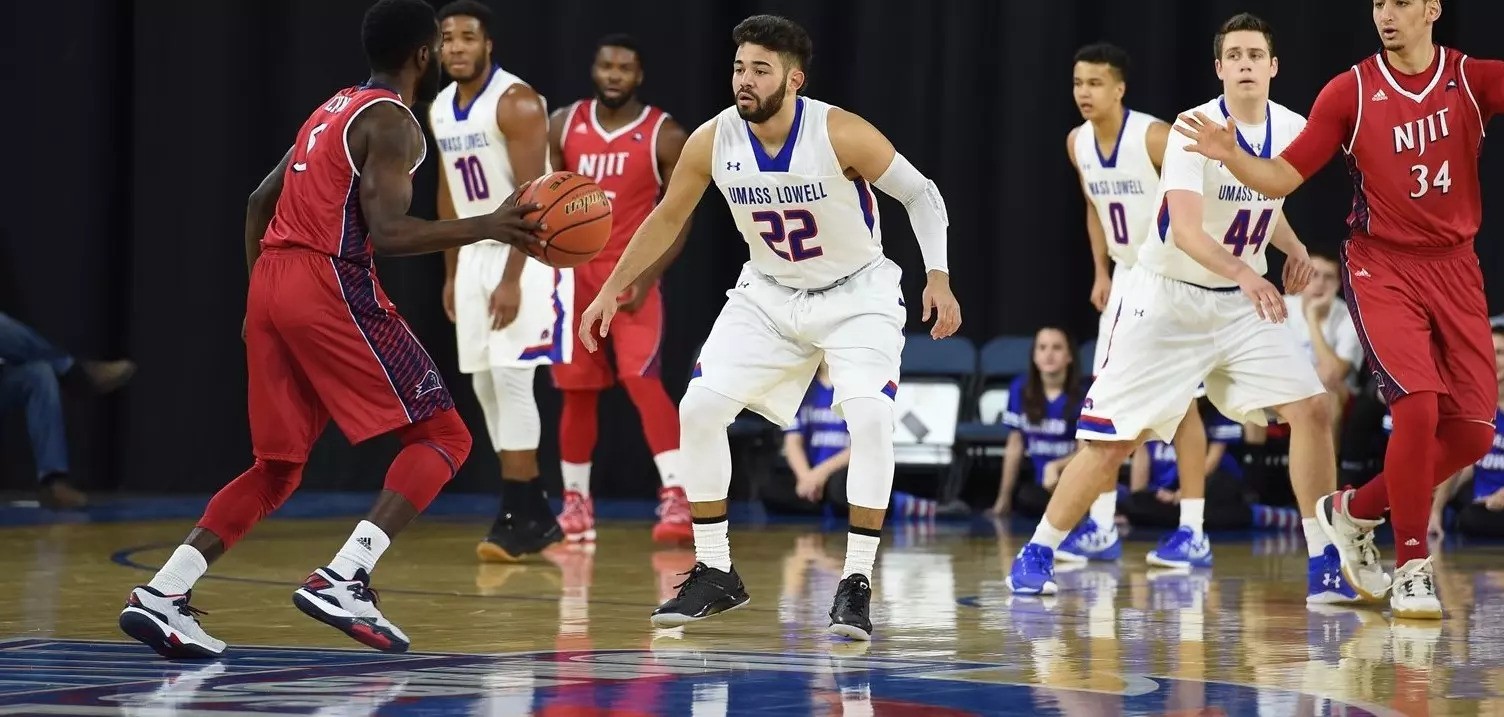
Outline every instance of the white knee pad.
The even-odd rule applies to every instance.
[[[521,367],[494,367],[488,372],[478,372],[472,375],[474,389],[485,417],[488,435],[494,449],[498,451],[518,451],[537,450],[540,441],[541,424],[534,392],[535,366]]]
[[[895,463],[893,442],[894,420],[894,407],[890,401],[871,397],[855,397],[839,404],[850,435],[851,456],[847,476],[847,499],[850,505],[874,509],[886,509],[889,504],[894,477]]]
[[[744,404],[702,386],[690,386],[679,405],[681,430],[680,457],[685,495],[690,502],[711,502],[727,499],[732,470],[729,443],[726,428],[744,408]]]

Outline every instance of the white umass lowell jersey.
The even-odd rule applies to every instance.
[[[506,138],[497,126],[496,108],[501,95],[514,85],[528,84],[499,66],[494,66],[480,93],[465,107],[460,104],[457,83],[451,83],[440,92],[430,106],[430,122],[443,160],[442,166],[456,213],[461,219],[493,212],[514,190],[518,183],[507,151]],[[545,165],[545,174],[551,170]]]
[[[1179,248],[1170,229],[1170,218],[1165,196],[1171,190],[1187,190],[1202,196],[1203,226],[1207,234],[1262,275],[1267,272],[1266,245],[1276,226],[1283,200],[1267,197],[1245,186],[1220,163],[1185,149],[1190,139],[1173,130],[1167,145],[1156,204],[1158,213],[1154,226],[1156,241],[1146,242],[1139,252],[1140,265],[1168,278],[1208,288],[1227,288],[1236,286],[1235,282],[1220,276],[1202,266]],[[1243,150],[1264,158],[1277,157],[1305,127],[1304,117],[1275,102],[1267,102],[1266,121],[1260,125],[1238,125],[1237,140]],[[1229,117],[1222,97],[1187,111],[1202,113],[1213,121],[1225,121]]]
[[[832,105],[803,96],[796,98],[795,118],[788,138],[780,151],[770,155],[732,105],[717,117],[711,176],[722,193],[750,251],[750,266],[784,286],[796,289],[816,289],[830,286],[882,257],[880,224],[874,194],[865,179],[848,180],[831,144],[826,120]]]
[[[1089,121],[1082,124],[1074,136],[1074,156],[1086,195],[1090,198],[1103,229],[1109,255],[1116,264],[1127,267],[1134,266],[1138,248],[1151,233],[1155,208],[1154,189],[1159,181],[1159,174],[1149,153],[1147,134],[1149,127],[1160,120],[1148,114],[1125,109],[1123,124],[1110,154],[1104,155]]]

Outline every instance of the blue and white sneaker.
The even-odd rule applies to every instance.
[[[1057,585],[1054,578],[1054,551],[1048,547],[1030,542],[1023,546],[1013,563],[1006,583],[1011,592],[1022,595],[1054,595],[1057,591]]]
[[[1157,547],[1149,552],[1146,557],[1148,564],[1161,567],[1175,568],[1188,567],[1211,567],[1213,559],[1209,540],[1206,535],[1186,526],[1181,526],[1173,532],[1162,538]]]
[[[1115,525],[1100,527],[1088,516],[1067,537],[1055,554],[1055,559],[1061,562],[1086,562],[1091,560],[1108,561],[1118,560],[1121,556],[1122,548],[1121,541]]]
[[[1322,555],[1308,559],[1308,595],[1306,600],[1308,604],[1344,604],[1362,602],[1363,598],[1357,592],[1344,574],[1338,549],[1335,545],[1329,544],[1325,547]]]

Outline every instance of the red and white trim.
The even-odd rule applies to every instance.
[[[1469,57],[1464,55],[1459,62],[1459,75],[1461,79],[1463,88],[1469,100],[1473,105],[1479,121],[1479,125],[1481,134],[1480,137],[1486,137],[1486,122],[1481,113],[1481,108],[1471,88],[1466,72],[1466,63]]]
[[[642,112],[632,121],[614,131],[608,132],[600,125],[596,114],[598,104],[597,100],[592,99],[588,109],[589,119],[593,128],[602,139],[609,143],[637,128],[648,116],[653,108],[648,105],[644,105]]]
[[[1437,68],[1430,82],[1422,92],[1418,94],[1412,93],[1402,88],[1393,76],[1382,53],[1377,58],[1377,65],[1380,72],[1393,89],[1401,95],[1417,103],[1421,103],[1438,84],[1446,68],[1446,48],[1436,44],[1437,59],[1436,57]]]
[[[1357,88],[1357,110],[1351,136],[1347,144],[1342,147],[1345,154],[1351,155],[1355,146],[1361,124],[1363,108],[1366,101],[1362,79],[1362,74],[1358,66],[1354,65],[1351,69],[1354,74]]]
[[[658,142],[662,127],[670,116],[665,112],[660,112],[652,130],[650,134],[650,157],[653,170],[659,188],[663,187],[667,179],[662,176],[662,170],[658,158]]]

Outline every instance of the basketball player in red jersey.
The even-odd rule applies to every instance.
[[[303,125],[292,148],[250,197],[245,236],[251,278],[246,317],[250,425],[255,458],[253,466],[213,496],[202,519],[147,585],[134,587],[118,622],[124,632],[168,658],[214,658],[226,647],[202,629],[189,602],[192,587],[214,561],[296,490],[311,446],[332,417],[352,444],[393,432],[403,444],[372,510],[330,562],[314,571],[292,596],[301,611],[380,651],[405,652],[409,639],[380,612],[369,574],[393,537],[427,506],[467,457],[472,441],[435,366],[378,284],[371,254],[404,255],[434,252],[488,238],[524,245],[538,226],[521,218],[538,205],[515,206],[515,198],[490,214],[457,221],[429,222],[407,216],[411,195],[411,174],[424,159],[427,142],[409,107],[421,96],[432,97],[438,86],[438,28],[433,9],[422,0],[380,0],[366,12],[361,32],[372,75],[366,83],[341,90],[323,103]]]
[[[1393,411],[1394,430],[1386,452],[1386,471],[1357,491],[1344,491],[1322,498],[1317,516],[1341,552],[1350,582],[1364,596],[1378,601],[1391,587],[1390,604],[1395,617],[1441,618],[1425,536],[1434,486],[1490,450],[1497,390],[1482,273],[1472,245],[1482,216],[1478,162],[1486,122],[1504,109],[1504,61],[1475,59],[1432,42],[1433,26],[1441,12],[1441,0],[1374,0],[1373,18],[1385,49],[1330,81],[1316,99],[1304,131],[1278,158],[1265,160],[1237,150],[1233,128],[1200,116],[1184,117],[1176,129],[1196,141],[1188,148],[1219,161],[1250,188],[1276,198],[1290,194],[1342,148],[1355,186],[1349,238],[1343,245],[1344,281],[1348,303],[1373,372]],[[1393,581],[1380,569],[1371,534],[1388,508],[1392,515],[1398,561]]]
[[[636,406],[661,479],[659,519],[653,530],[653,540],[672,543],[689,542],[693,537],[688,503],[678,477],[679,429],[677,409],[665,391],[659,375],[664,308],[657,281],[679,253],[688,231],[686,224],[667,253],[618,298],[622,314],[610,340],[616,364],[614,373],[605,355],[584,350],[577,336],[571,363],[552,366],[554,382],[564,395],[560,429],[560,450],[565,498],[559,521],[570,541],[594,540],[593,504],[589,497],[591,459],[596,440],[598,395],[617,378]],[[613,211],[612,234],[603,252],[575,272],[575,312],[579,312],[596,298],[628,242],[658,201],[688,136],[682,127],[659,108],[646,105],[636,96],[643,79],[642,58],[635,41],[626,35],[611,35],[600,40],[592,68],[595,97],[561,108],[551,116],[550,135],[553,166],[591,177],[608,193]]]

